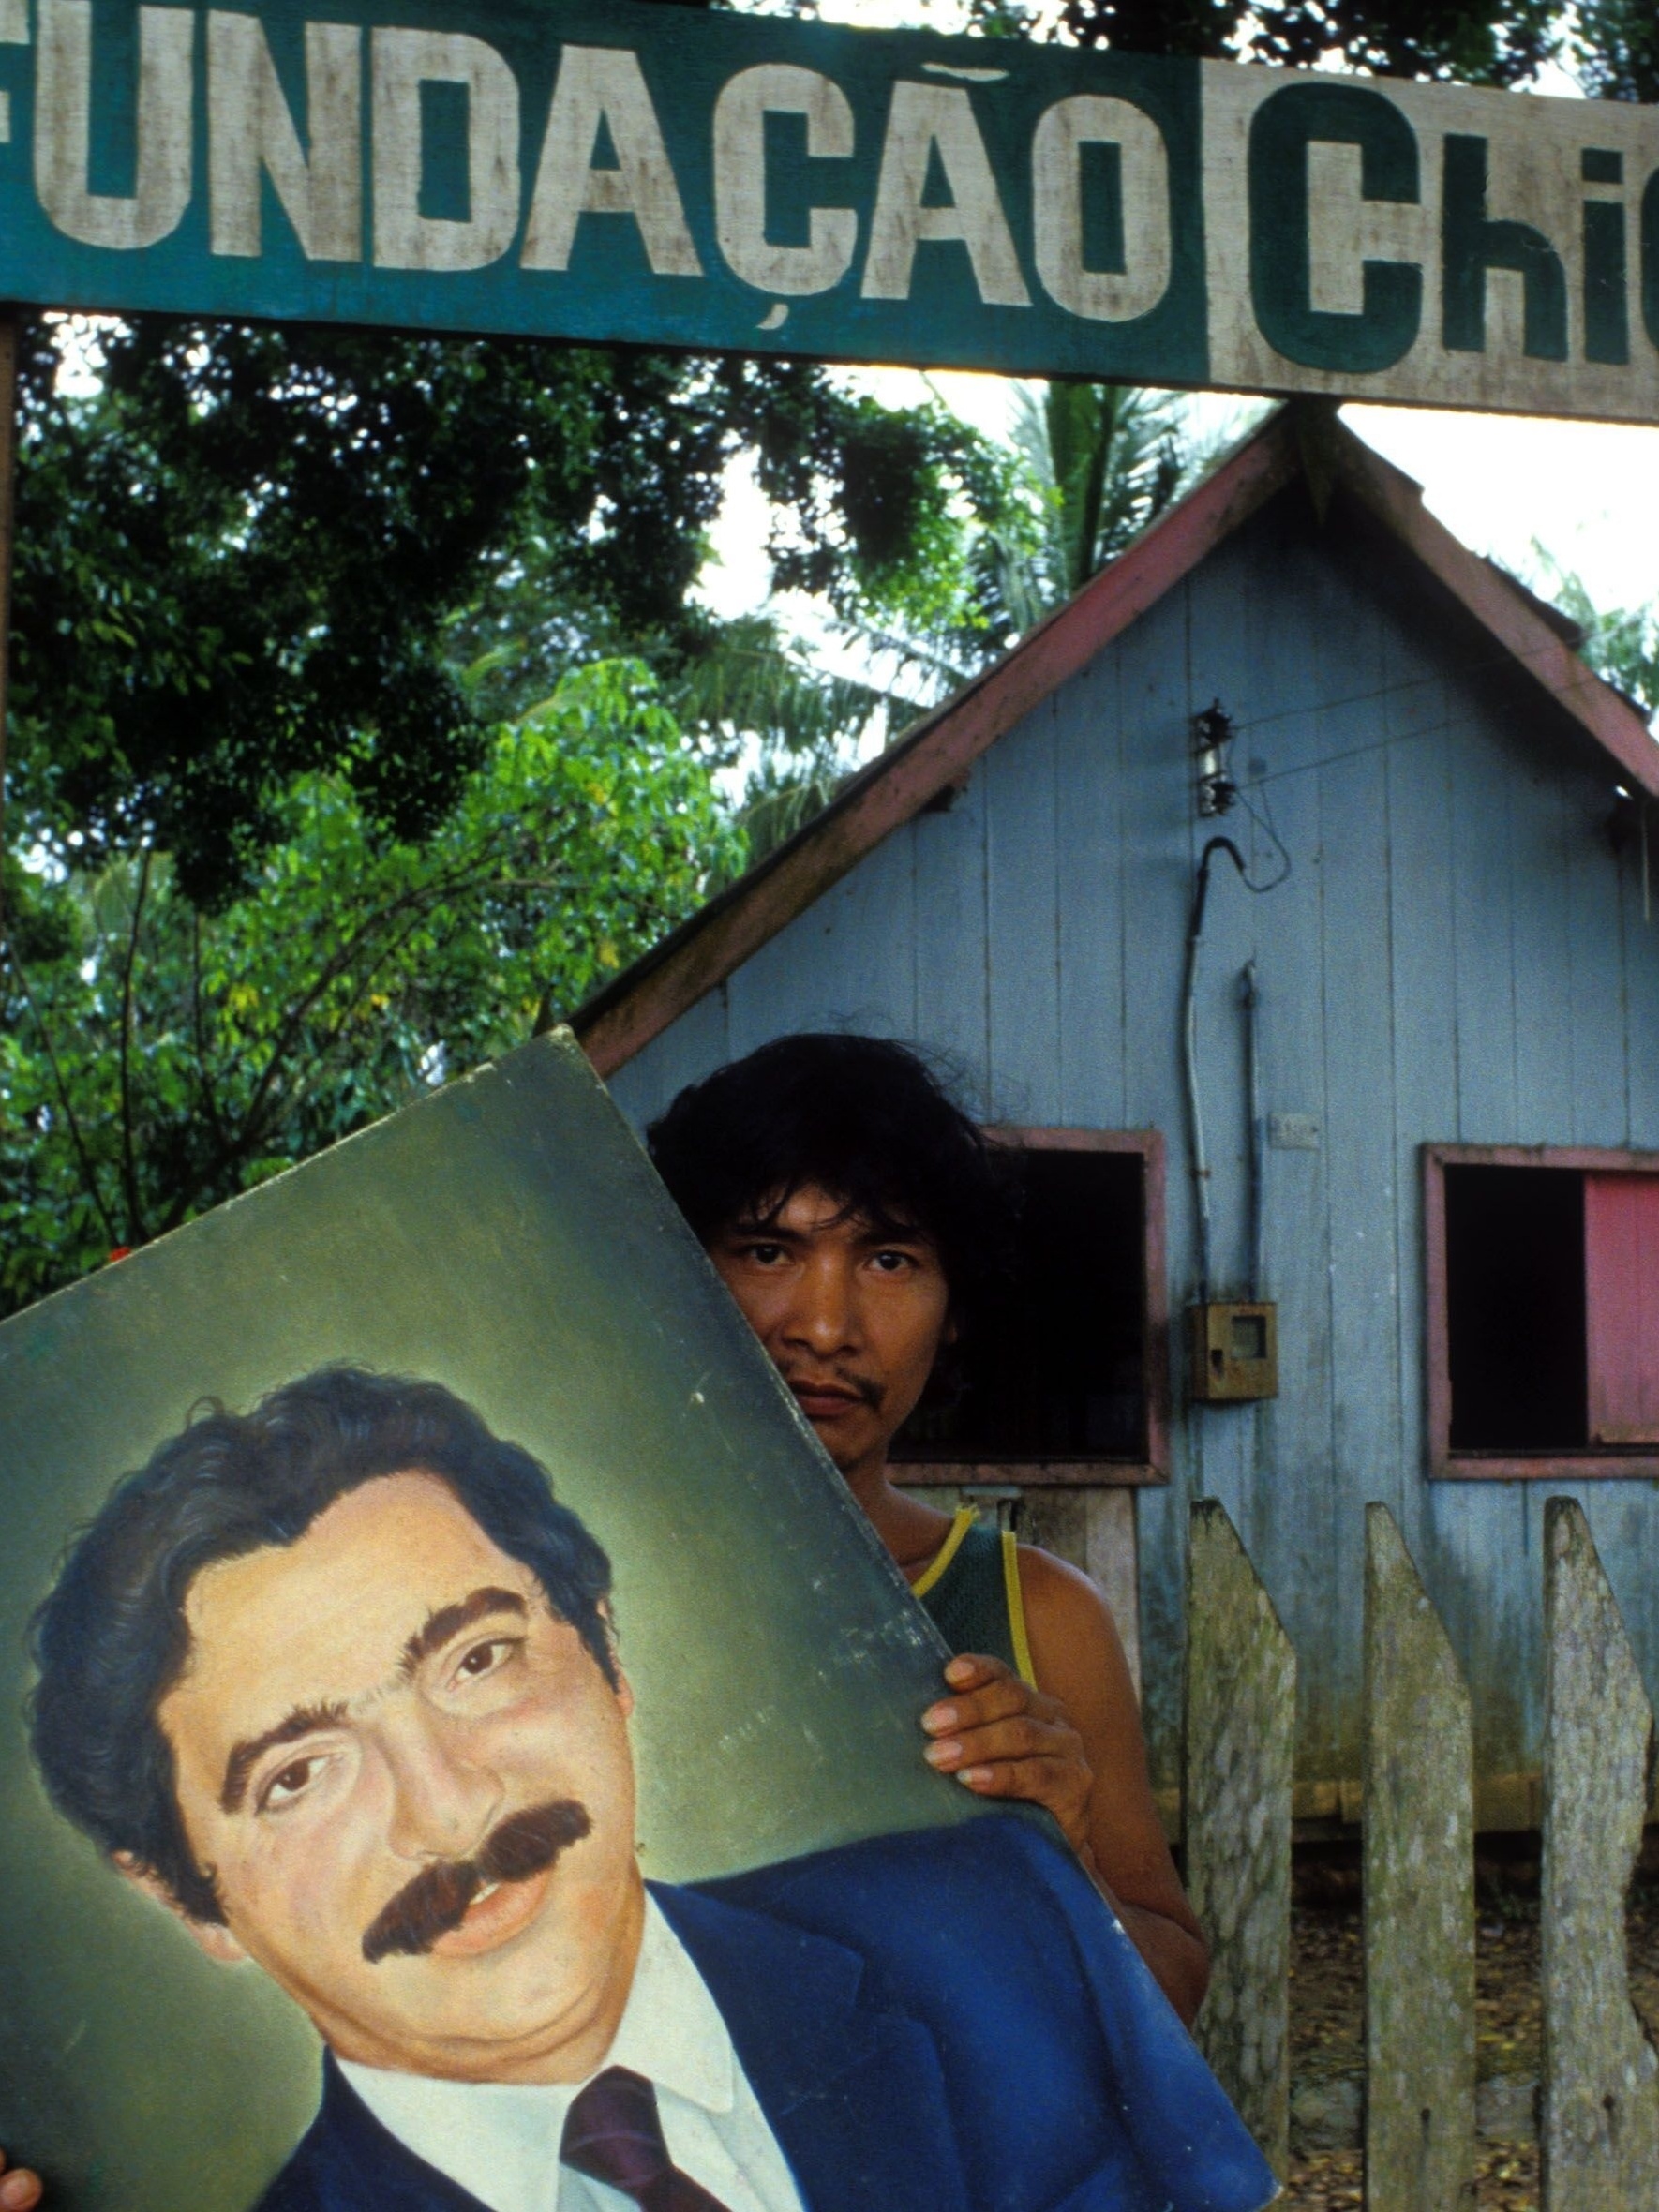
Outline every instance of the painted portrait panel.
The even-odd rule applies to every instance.
[[[654,2048],[689,2102],[714,2115],[709,2154],[727,2212],[1197,2207],[1249,2212],[1272,2182],[1106,1906],[1042,1819],[988,1811],[922,1763],[919,1725],[945,1652],[572,1041],[554,1037],[457,1084],[0,1327],[0,2142],[47,2173],[52,2208],[425,2212],[565,2204],[576,2091],[559,2087],[563,2136],[537,2148],[550,2084],[639,2085],[618,2055]],[[568,2202],[625,2204],[601,2165]]]

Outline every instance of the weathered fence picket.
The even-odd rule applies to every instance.
[[[1472,1702],[1443,1627],[1387,1508],[1367,1508],[1363,1815],[1366,2077],[1310,2078],[1291,2100],[1289,2017],[1292,1800],[1296,1659],[1275,1608],[1221,1504],[1204,1500],[1191,1511],[1182,1803],[1187,1887],[1212,1942],[1212,1985],[1194,2032],[1278,2174],[1288,2174],[1290,2116],[1317,2103],[1328,2146],[1357,2142],[1362,2103],[1366,2212],[1470,2212],[1475,2201],[1474,1810]],[[1580,1505],[1561,1498],[1546,1503],[1542,1935],[1541,2212],[1652,2212],[1659,2204],[1659,2059],[1631,2002],[1624,1907],[1652,1802],[1655,1718]],[[1477,2107],[1484,2135],[1517,2144],[1533,2136],[1534,2084],[1517,2074],[1485,2084]]]
[[[1196,2029],[1198,2041],[1279,2177],[1288,2172],[1289,2002],[1292,1801],[1296,1669],[1290,1640],[1221,1504],[1203,1500],[1192,1509],[1188,1583],[1188,1648],[1184,1737],[1184,1846],[1188,1891],[1212,1944],[1212,1984]]]
[[[1462,2212],[1473,2203],[1475,2108],[1474,1919],[1472,1726],[1470,1696],[1444,1632],[1387,1507],[1372,1503],[1366,1512],[1363,1861],[1366,1996],[1366,2202],[1368,2212]]]
[[[1542,1910],[1543,2073],[1541,2169],[1543,2212],[1651,2212],[1659,2198],[1659,2063],[1630,2002],[1624,1906],[1648,1807],[1653,1718],[1619,1611],[1579,1504],[1554,1498],[1546,1504],[1546,1711]]]

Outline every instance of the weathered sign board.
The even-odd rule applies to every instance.
[[[57,306],[327,320],[1277,391],[1318,391],[1402,402],[1659,422],[1659,110],[908,33],[879,33],[616,0],[278,0],[252,8],[0,0],[0,296]]]

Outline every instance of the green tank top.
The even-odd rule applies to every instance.
[[[1016,1541],[1012,1533],[980,1520],[972,1505],[960,1508],[937,1554],[912,1588],[953,1653],[975,1652],[999,1658],[1035,1688],[1018,1575]]]

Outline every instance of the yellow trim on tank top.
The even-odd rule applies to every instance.
[[[935,1586],[949,1567],[978,1516],[975,1507],[968,1505],[959,1507],[939,1550],[919,1577],[911,1586],[912,1595],[919,1599]]]
[[[1032,1689],[1038,1687],[1028,1642],[1023,1597],[1019,1576],[1016,1539],[1011,1531],[1003,1531],[1001,1536],[1004,1579],[1012,1645],[1020,1676]]]

